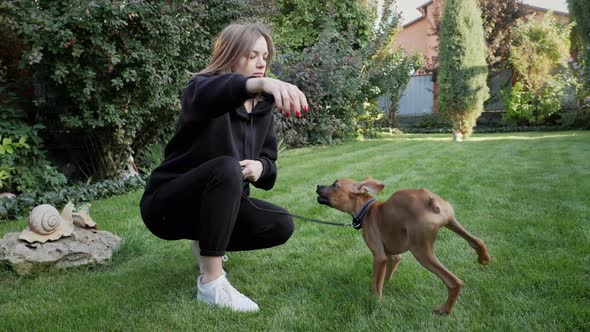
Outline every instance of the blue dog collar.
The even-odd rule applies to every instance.
[[[360,211],[358,215],[356,216],[353,215],[353,219],[352,226],[357,230],[362,228],[362,221],[367,212],[369,208],[376,200],[375,198],[372,198],[364,204]]]

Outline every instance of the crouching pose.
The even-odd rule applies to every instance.
[[[234,24],[225,28],[216,39],[210,64],[189,81],[183,93],[180,114],[175,133],[166,146],[164,161],[152,172],[140,203],[141,214],[147,228],[158,237],[167,240],[190,239],[193,252],[199,260],[201,273],[197,281],[199,300],[238,311],[258,311],[259,307],[255,302],[239,292],[229,283],[222,265],[226,251],[252,250],[276,246],[287,242],[294,229],[292,217],[263,210],[286,210],[267,202],[251,198],[247,201],[250,184],[267,191],[273,187],[277,176],[277,148],[273,110],[275,106],[281,111],[299,117],[308,107],[305,95],[294,85],[278,80],[266,77],[274,52],[273,40],[264,28],[257,24]]]

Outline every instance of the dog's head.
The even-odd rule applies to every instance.
[[[362,203],[359,204],[368,193],[378,193],[382,191],[384,187],[382,183],[369,177],[360,182],[349,179],[338,179],[331,185],[318,185],[316,191],[318,195],[317,199],[318,203],[327,205],[343,212],[356,213],[359,207]]]

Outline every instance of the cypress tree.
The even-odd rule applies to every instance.
[[[578,38],[580,54],[577,56],[584,66],[584,71],[588,80],[585,82],[587,86],[590,86],[590,8],[590,1],[586,0],[568,0],[568,6],[571,19],[577,24],[574,28],[576,37]]]
[[[489,98],[489,90],[486,83],[488,72],[488,68],[486,63],[485,42],[480,9],[477,0],[445,0],[440,35],[440,44],[438,82],[439,86],[438,95],[438,109],[441,114],[452,122],[454,133],[469,136],[472,132],[478,118],[483,110],[484,101]]]

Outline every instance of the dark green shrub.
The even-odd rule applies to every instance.
[[[584,68],[573,59],[570,59],[570,68],[573,74],[572,80],[576,98],[576,104],[574,108],[563,110],[560,113],[561,118],[560,120],[563,127],[567,129],[573,128],[580,129],[590,129],[590,77],[584,72]]]
[[[329,26],[323,33],[318,43],[300,53],[291,52],[280,56],[273,64],[272,70],[275,75],[300,87],[306,95],[310,107],[309,112],[300,119],[292,118],[287,118],[283,115],[278,115],[277,128],[279,135],[285,139],[285,143],[292,148],[312,144],[328,144],[334,141],[350,138],[355,136],[352,114],[362,109],[362,102],[356,98],[364,82],[359,74],[362,64],[360,55],[352,49],[352,41],[349,35],[343,37]]]
[[[414,127],[419,128],[442,128],[447,129],[450,133],[450,128],[452,128],[452,124],[448,120],[439,114],[437,113],[423,116],[418,120]]]
[[[8,191],[16,194],[38,190],[42,191],[58,189],[66,183],[66,178],[46,159],[46,152],[43,147],[44,144],[39,132],[45,127],[40,124],[29,125],[26,114],[19,106],[14,82],[8,82],[7,68],[0,63],[0,191]]]
[[[564,129],[562,126],[507,126],[485,127],[479,127],[474,128],[474,133],[501,133],[524,132],[541,132],[560,131]],[[406,127],[401,129],[394,134],[422,134],[445,133],[452,133],[452,127],[430,128]]]
[[[132,152],[139,153],[148,146],[167,137],[173,129],[179,109],[179,95],[190,76],[190,72],[196,72],[207,64],[212,37],[225,25],[243,14],[244,6],[238,0],[176,1],[87,1],[77,0],[31,1],[5,1],[0,4],[0,14],[3,21],[27,46],[20,56],[20,66],[28,72],[28,77],[36,88],[34,106],[26,110],[29,116],[47,127],[45,138],[48,145],[55,147],[51,152],[64,162],[74,160],[80,177],[109,178],[117,176]]]
[[[570,16],[572,20],[575,24],[572,29],[572,50],[573,57],[570,61],[570,65],[574,73],[577,102],[577,109],[562,113],[562,125],[567,128],[590,128],[590,17],[588,14],[590,11],[590,2],[583,0],[569,0],[568,4]]]
[[[561,127],[568,129],[590,129],[590,107],[580,107],[575,109],[566,111],[561,114]]]
[[[140,152],[135,159],[135,162],[141,173],[148,174],[152,172],[164,159],[165,142],[157,142],[147,147]]]

